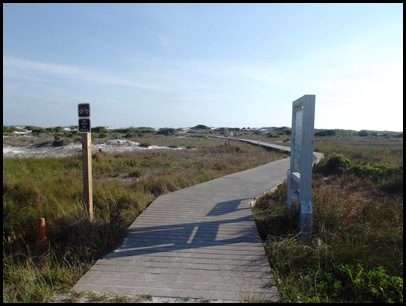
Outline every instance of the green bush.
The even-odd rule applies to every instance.
[[[138,132],[132,131],[130,131],[126,133],[124,137],[128,139],[129,138],[134,138],[142,136],[142,134]]]
[[[340,264],[335,266],[337,272],[336,277],[343,280],[343,292],[352,292],[354,299],[358,302],[364,302],[365,296],[375,297],[373,302],[380,303],[403,303],[403,278],[396,276],[388,276],[384,267],[379,266],[370,270],[365,269],[361,264],[355,266],[352,264]]]
[[[364,137],[369,136],[369,132],[366,130],[362,130],[358,132],[358,136]]]
[[[268,132],[266,135],[267,137],[272,138],[278,138],[279,134],[273,131],[272,132]]]
[[[108,133],[108,130],[106,128],[102,126],[98,126],[98,127],[91,128],[91,132],[98,133]]]
[[[329,158],[325,161],[322,161],[317,165],[314,168],[316,172],[320,172],[326,175],[341,174],[352,166],[352,164],[350,160],[344,156],[340,154],[335,154]]]
[[[7,126],[3,126],[3,134],[6,133],[11,133],[12,131],[11,127]]]
[[[395,167],[389,165],[377,164],[375,165],[353,165],[348,169],[348,173],[356,176],[362,178],[367,178],[375,181],[379,179],[381,179],[394,171]]]
[[[337,135],[337,131],[335,130],[321,130],[323,131],[318,131],[314,133],[314,136],[324,137],[327,136],[335,136]]]
[[[33,135],[38,135],[42,133],[47,133],[47,131],[43,128],[37,127],[33,127],[30,129]]]
[[[153,144],[146,142],[141,142],[139,146],[142,147],[143,147],[147,148],[151,146]]]
[[[157,133],[157,134],[166,135],[176,135],[177,132],[176,129],[172,128],[161,128]]]

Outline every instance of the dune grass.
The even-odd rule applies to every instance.
[[[282,153],[268,151],[248,144],[237,142],[226,144],[222,141],[209,139],[192,139],[187,145],[190,149],[176,150],[153,150],[122,153],[106,153],[98,152],[92,155],[94,222],[90,223],[87,218],[86,210],[82,203],[82,165],[81,156],[76,156],[61,158],[3,158],[3,302],[50,302],[55,295],[67,292],[91,266],[95,261],[121,244],[126,229],[153,200],[160,195],[263,164],[285,157]],[[42,255],[35,250],[35,230],[41,217],[45,218],[48,242],[48,249]]]
[[[349,155],[349,148],[344,143],[329,152],[328,157],[314,167],[312,193],[313,225],[312,240],[310,244],[303,243],[299,238],[295,229],[295,221],[288,217],[286,204],[287,196],[287,188],[286,181],[272,193],[259,198],[253,212],[271,264],[274,271],[283,302],[326,303],[362,302],[385,303],[403,303],[403,154],[396,145],[392,151],[390,146],[383,147],[376,145],[359,146]],[[373,156],[372,162],[368,162],[368,156]],[[323,144],[332,148],[334,144]],[[343,154],[353,157],[355,162]],[[339,154],[333,152],[344,152]]]
[[[241,142],[231,142],[230,146],[221,139],[195,139],[142,137],[141,142],[176,147],[185,146],[187,150],[141,151],[116,154],[97,152],[92,156],[93,178],[94,223],[89,223],[82,201],[82,185],[81,156],[36,159],[3,158],[3,302],[52,302],[57,294],[67,293],[95,261],[121,244],[126,229],[147,206],[159,195],[263,164],[287,156]],[[283,302],[403,302],[403,140],[324,137],[315,139],[315,150],[326,154],[326,158],[314,168],[312,197],[314,234],[311,245],[303,244],[298,238],[291,220],[286,217],[286,183],[282,184],[276,191],[259,198],[253,212],[271,264]],[[37,253],[34,247],[35,231],[40,217],[45,217],[48,237],[48,247],[44,253]],[[128,301],[116,296],[115,300]],[[72,297],[73,303],[80,297]]]

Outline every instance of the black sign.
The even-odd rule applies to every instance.
[[[83,103],[78,105],[78,116],[81,117],[90,117],[90,104],[88,103]]]
[[[91,131],[90,120],[91,119],[79,119],[78,125],[79,127],[79,132],[84,133],[90,132]]]

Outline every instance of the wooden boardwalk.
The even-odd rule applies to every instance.
[[[244,300],[261,299],[277,303],[279,296],[275,281],[251,212],[250,203],[260,195],[276,186],[285,180],[289,164],[289,157],[261,166],[217,179],[158,197],[130,226],[124,243],[116,250],[97,261],[72,289],[76,291],[87,291],[103,294],[116,294],[132,296],[146,294],[156,297],[186,298],[218,300],[239,302]]]

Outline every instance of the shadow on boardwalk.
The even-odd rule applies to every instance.
[[[248,243],[259,242],[256,228],[248,229],[247,224],[252,224],[253,218],[250,214],[237,218],[198,222],[168,225],[162,225],[132,228],[128,230],[125,242],[119,250],[106,256],[106,259],[119,257],[143,255],[160,252],[169,252],[179,250],[215,246],[224,246],[232,244],[247,242]],[[252,198],[246,198],[217,203],[206,216],[219,216],[231,213],[234,213],[248,208],[238,208],[242,201],[248,201]],[[219,234],[220,225],[223,227],[223,234]],[[228,227],[231,231],[225,231]],[[235,228],[241,228],[240,230]]]
[[[164,298],[186,298],[225,301],[258,301],[279,302],[279,295],[267,257],[257,230],[250,206],[250,202],[263,193],[272,189],[284,180],[289,166],[289,158],[267,164],[158,197],[131,225],[128,229],[125,241],[118,249],[96,262],[74,287],[73,291],[87,291],[104,294],[116,294],[132,296],[143,294]]]

